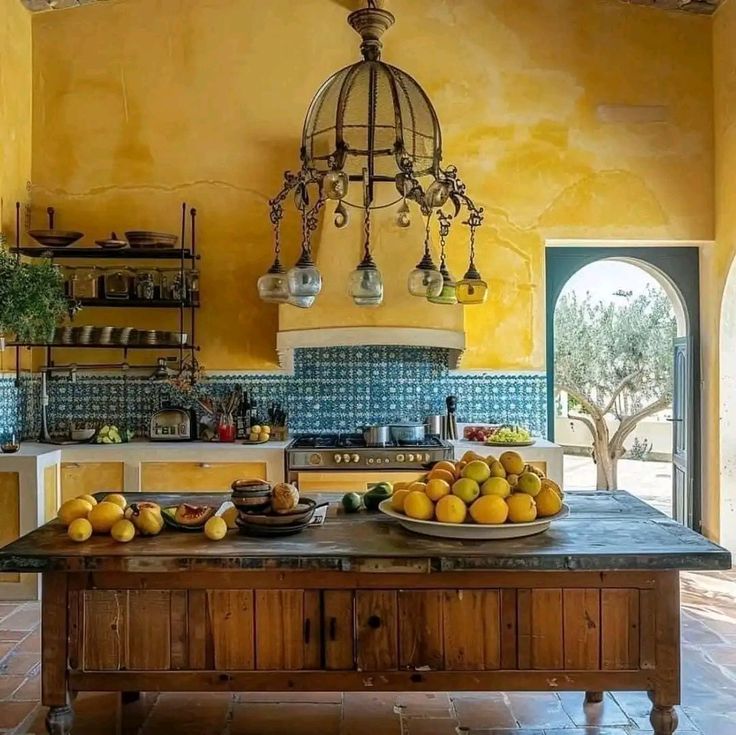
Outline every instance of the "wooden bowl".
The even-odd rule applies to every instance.
[[[270,527],[283,527],[304,524],[308,524],[311,520],[317,507],[316,501],[308,498],[301,498],[296,508],[287,512],[278,512],[272,511],[260,513],[253,512],[243,513],[239,513],[238,519],[242,525],[250,525]]]

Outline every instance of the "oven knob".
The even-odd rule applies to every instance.
[[[314,453],[309,456],[309,460],[308,460],[310,465],[318,465],[322,464],[322,457],[320,454]]]
[[[369,457],[367,461],[369,465],[374,463],[374,459],[373,457]]]
[[[425,453],[424,456],[424,460],[425,462],[429,462],[430,460],[430,455],[429,453]]]
[[[410,462],[414,462],[415,458],[413,454],[408,454],[407,457],[407,461]]]
[[[348,463],[350,462],[350,455],[346,453],[344,454],[343,455],[343,462]]]
[[[351,455],[351,459],[353,463],[358,463],[360,460],[360,456],[356,453],[355,453]]]
[[[405,456],[402,454],[397,454],[396,457],[396,461],[399,462],[404,462],[405,460]]]
[[[342,462],[342,455],[340,454],[335,454],[333,458],[335,463],[339,464],[340,463]]]

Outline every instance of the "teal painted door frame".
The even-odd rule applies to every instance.
[[[605,259],[620,259],[643,263],[652,266],[665,275],[680,295],[686,318],[688,342],[692,349],[690,357],[690,385],[686,393],[691,401],[688,413],[689,456],[690,476],[687,483],[688,497],[684,499],[684,522],[700,531],[701,513],[701,444],[700,309],[699,272],[699,249],[695,247],[548,247],[546,251],[546,355],[548,437],[554,442],[555,430],[554,357],[554,313],[558,298],[568,280],[578,271],[587,265]]]

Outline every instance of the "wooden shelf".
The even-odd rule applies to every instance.
[[[182,345],[174,343],[136,344],[123,345],[118,343],[109,343],[105,344],[101,343],[74,344],[52,343],[21,343],[13,342],[8,344],[9,347],[28,348],[37,348],[35,347],[58,349],[102,349],[125,350],[157,349],[162,350],[177,350],[181,349],[198,351],[200,346],[187,344]]]
[[[40,245],[36,246],[22,246],[13,250],[29,257],[48,257],[54,259],[109,259],[128,260],[137,259],[160,260],[189,260],[198,259],[199,256],[193,256],[191,250],[178,248],[165,249],[161,248],[125,248],[117,250],[106,249],[99,247],[79,247],[51,248]]]
[[[199,304],[192,304],[188,302],[181,303],[177,301],[161,299],[150,300],[130,299],[79,298],[74,300],[84,307],[125,308],[143,308],[178,309],[182,307],[186,309],[193,308],[199,308]]]

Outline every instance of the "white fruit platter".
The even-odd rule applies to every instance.
[[[410,531],[421,534],[436,537],[461,540],[497,540],[519,538],[533,535],[546,531],[552,523],[568,516],[570,512],[569,507],[563,503],[562,509],[555,515],[537,519],[530,522],[520,523],[487,524],[465,523],[457,524],[434,521],[413,519],[391,508],[391,498],[379,503],[379,510],[388,516],[395,519],[405,528]]]

